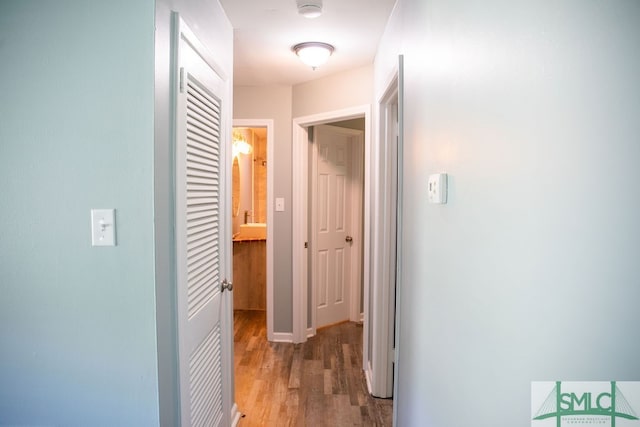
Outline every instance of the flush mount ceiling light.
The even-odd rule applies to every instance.
[[[319,17],[322,13],[322,0],[297,0],[298,13],[303,16],[310,19]]]
[[[315,69],[319,66],[325,63],[334,51],[334,47],[330,44],[319,42],[305,42],[295,45],[292,49],[302,61],[304,63]]]

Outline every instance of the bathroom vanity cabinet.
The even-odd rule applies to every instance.
[[[234,239],[233,244],[233,298],[235,310],[266,310],[266,239]]]

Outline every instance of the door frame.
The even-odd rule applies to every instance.
[[[274,342],[274,311],[273,307],[274,301],[273,289],[274,285],[273,279],[274,251],[273,247],[274,202],[273,198],[274,168],[268,164],[273,165],[274,153],[274,119],[233,119],[233,127],[263,128],[267,128],[267,220],[266,231],[267,235],[266,248],[266,299],[267,339]]]
[[[354,202],[350,210],[350,224],[358,224],[357,228],[352,226],[349,232],[357,244],[351,245],[350,250],[351,261],[350,266],[348,298],[349,298],[349,320],[356,322],[361,321],[360,302],[360,286],[355,286],[362,281],[361,268],[353,268],[353,260],[360,260],[357,265],[362,267],[362,236],[361,228],[363,220],[363,199],[364,189],[363,174],[364,136],[367,132],[346,128],[341,128],[327,124],[323,125],[333,127],[351,137],[352,151],[349,178],[358,177],[357,183],[353,185],[353,179],[349,185],[348,195]],[[317,176],[318,144],[315,140],[312,147],[310,182],[311,180],[311,189],[308,193],[312,196],[311,204],[313,208],[310,213],[311,223],[310,248],[312,252],[310,256],[313,260],[315,249],[313,242],[317,239],[317,214],[316,210],[317,192]],[[311,324],[307,331],[307,336],[315,336],[317,329],[317,307],[316,292],[310,294]],[[311,262],[310,288],[315,290],[317,285],[317,263]],[[316,139],[317,134],[314,130],[313,138]]]
[[[363,350],[363,358],[365,375],[370,393],[376,397],[387,398],[393,396],[394,378],[397,345],[396,312],[400,280],[402,219],[402,57],[398,64],[386,81],[383,92],[377,99],[377,136],[375,147],[378,169],[375,173],[375,199],[374,203],[376,212],[374,228],[377,232],[373,239],[372,290],[371,299],[370,321],[365,324],[364,333],[371,340],[371,345]]]
[[[315,333],[315,315],[309,317],[309,307],[310,299],[308,294],[309,278],[309,261],[308,257],[309,227],[308,189],[309,185],[309,135],[308,128],[311,126],[363,117],[365,121],[364,150],[364,191],[363,216],[363,251],[362,255],[364,278],[363,276],[365,301],[369,290],[369,265],[370,255],[369,251],[370,229],[370,172],[371,159],[370,140],[371,106],[368,104],[360,106],[300,117],[293,119],[292,158],[293,162],[292,179],[292,274],[293,281],[292,294],[292,307],[293,321],[292,336],[294,344],[304,342]],[[355,300],[350,303],[359,306],[359,294]],[[364,303],[365,312],[368,306]]]
[[[177,173],[176,160],[178,155],[179,143],[177,134],[178,106],[184,68],[181,51],[182,40],[193,49],[221,80],[221,87],[218,95],[222,103],[220,127],[220,164],[221,170],[220,199],[224,210],[219,217],[222,231],[220,238],[220,277],[224,279],[232,276],[231,214],[231,178],[231,112],[232,88],[229,76],[216,60],[216,56],[200,41],[177,12],[172,12],[172,39],[171,62],[172,74],[171,85],[172,97],[171,101],[172,115],[171,154],[172,216],[173,226],[171,247],[173,260],[174,308],[174,325],[176,334],[174,359],[175,363],[176,410],[175,419],[184,422],[185,418],[183,408],[187,403],[183,397],[185,392],[181,387],[180,335],[183,331],[179,319],[180,303],[178,293],[179,280],[178,273],[178,238],[176,224],[179,218],[176,185]],[[233,321],[231,289],[221,294],[220,321],[221,332],[220,353],[221,362],[222,424],[236,425],[240,416],[235,400],[233,358]]]

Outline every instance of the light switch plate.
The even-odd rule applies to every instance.
[[[115,217],[115,209],[91,209],[92,246],[115,246],[116,244],[115,236],[116,232]]]
[[[285,210],[285,199],[283,198],[276,198],[275,201],[275,210],[281,212]]]
[[[433,174],[429,176],[428,181],[428,199],[429,203],[438,204],[443,204],[447,202],[447,178],[448,178],[446,173],[442,173],[438,174]]]

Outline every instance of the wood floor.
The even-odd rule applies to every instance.
[[[316,336],[301,344],[281,343],[269,343],[266,339],[266,328],[265,311],[234,311],[235,389],[236,401],[242,416],[239,427],[258,426],[392,426],[392,399],[375,399],[368,394],[362,367],[362,327],[349,322],[319,330]]]

